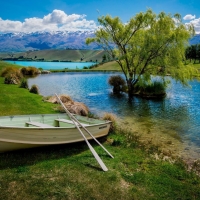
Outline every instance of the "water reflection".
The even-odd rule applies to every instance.
[[[93,112],[100,115],[105,112],[111,112],[125,119],[126,118],[133,119],[133,121],[141,124],[141,125],[151,129],[156,128],[166,134],[173,134],[175,138],[177,133],[181,139],[184,140],[188,139],[200,147],[200,129],[199,131],[200,123],[200,83],[195,80],[189,83],[191,84],[192,88],[185,88],[174,81],[172,81],[171,85],[168,89],[166,98],[162,100],[148,100],[137,97],[134,97],[131,102],[128,99],[127,95],[116,96],[112,95],[112,89],[108,84],[108,79],[114,73],[101,73],[89,72],[87,73],[60,73],[40,75],[39,77],[29,79],[29,86],[35,84],[39,86],[40,92],[43,96],[54,95],[54,93],[70,95],[74,100],[84,102],[90,109]]]

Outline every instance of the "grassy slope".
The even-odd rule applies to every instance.
[[[52,104],[48,103],[42,101],[42,96],[31,93],[28,90],[21,88],[20,89],[18,85],[10,85],[4,84],[4,78],[0,76],[0,89],[1,93],[0,104],[0,115],[10,115],[25,114],[29,114],[34,113],[32,114],[42,113],[40,114],[47,113],[55,113],[54,109],[52,108],[54,107]],[[5,67],[13,66],[16,67],[16,65],[9,64],[4,62],[0,62],[0,71]]]
[[[109,62],[102,64],[95,68],[92,69],[95,70],[104,70],[113,71],[118,70],[116,71],[121,71],[121,69],[117,62],[113,61],[111,62]]]
[[[13,58],[14,57],[19,58],[17,57],[22,56],[25,58],[39,59],[43,59],[47,61],[57,60],[62,61],[67,61],[80,62],[82,57],[84,63],[91,60],[96,62],[96,60],[101,63],[104,52],[103,50],[59,50],[54,49],[49,50],[43,50],[39,51],[23,52],[14,54]],[[9,54],[7,54],[3,53],[5,54],[0,54],[0,58],[7,57],[7,56],[10,57]]]
[[[27,90],[15,85],[7,85],[3,83],[4,79],[0,77],[0,89],[1,93],[0,104],[0,111],[1,115],[8,115],[29,114],[35,114],[42,113],[40,114],[47,113],[55,113],[53,104],[47,103],[42,101],[42,96],[31,93]]]

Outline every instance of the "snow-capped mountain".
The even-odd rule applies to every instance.
[[[88,45],[84,44],[87,37],[93,37],[94,33],[91,31],[73,31],[75,32],[67,31],[63,32],[61,31],[57,31],[55,32],[44,32],[22,33],[0,33],[0,52],[18,52],[32,50],[54,49],[99,49],[98,45],[93,44]],[[200,42],[200,34],[196,34],[190,41],[190,44],[199,44]]]
[[[87,37],[91,37],[93,36],[93,32],[89,31],[80,31],[70,32],[66,31],[64,32],[58,31],[56,32],[45,32],[23,33],[1,33],[0,36],[0,52],[11,52],[9,51],[15,52],[31,50],[55,49],[98,49],[98,46],[92,44],[88,46],[84,43]]]

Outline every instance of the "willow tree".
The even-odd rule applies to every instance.
[[[86,38],[86,44],[95,43],[101,46],[120,66],[125,76],[127,84],[129,97],[133,95],[134,89],[137,84],[146,82],[147,83],[151,81],[152,75],[161,75],[164,81],[166,75],[169,74],[175,79],[183,84],[186,84],[188,80],[192,78],[193,68],[188,66],[186,67],[183,62],[186,47],[189,39],[194,32],[193,27],[184,25],[181,21],[181,18],[179,14],[173,16],[166,14],[163,12],[157,15],[150,10],[148,10],[144,13],[142,12],[131,18],[129,22],[124,23],[117,17],[113,18],[108,15],[97,18],[100,25],[96,31],[94,38]]]

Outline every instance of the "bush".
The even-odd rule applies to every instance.
[[[24,67],[22,68],[21,69],[21,73],[25,76],[31,76],[38,75],[40,72],[37,68],[33,67]]]
[[[32,85],[31,89],[29,90],[30,92],[35,94],[39,94],[39,90],[37,85]]]
[[[27,79],[23,78],[21,81],[20,86],[18,87],[28,89],[28,83]]]
[[[22,75],[19,69],[15,67],[7,67],[2,70],[0,75],[2,76],[0,77],[8,77],[6,78],[10,77],[14,77],[18,79],[19,81],[22,77]]]
[[[6,75],[4,82],[6,84],[18,84],[20,81],[18,77],[14,74],[10,74]]]
[[[166,91],[166,83],[161,82],[157,81],[155,81],[149,84],[145,83],[144,83],[141,85],[136,85],[134,89],[135,93],[137,93],[142,96],[147,97],[154,97],[163,96],[161,97],[165,96],[166,92],[165,89]]]
[[[146,92],[157,94],[165,92],[165,85],[163,83],[156,81],[154,82],[150,85],[149,85],[145,88]]]
[[[108,79],[108,83],[112,86],[113,86],[113,93],[118,94],[122,91],[124,91],[125,85],[125,80],[119,75],[115,75],[117,76],[110,76],[109,81]]]
[[[112,132],[116,130],[116,120],[117,118],[114,114],[110,113],[105,113],[103,116],[103,120],[107,120],[112,122],[111,126],[109,131]]]

